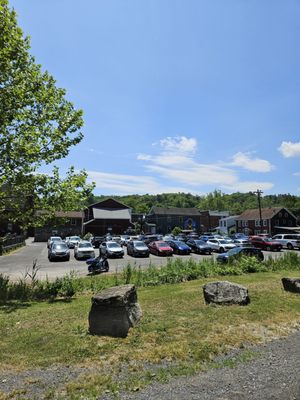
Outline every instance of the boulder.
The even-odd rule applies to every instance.
[[[296,293],[300,293],[300,278],[282,278],[282,282],[284,289],[284,290]]]
[[[203,286],[203,291],[204,297],[206,304],[212,303],[222,305],[231,305],[235,304],[242,305],[246,305],[250,303],[250,299],[248,293],[248,289],[240,285],[226,281],[218,281],[214,282],[211,282]]]
[[[137,293],[134,285],[125,285],[109,288],[104,290],[100,293],[92,297],[92,304],[89,316],[89,332],[94,335],[118,337],[126,337],[130,328],[137,324],[141,317],[142,313],[140,306],[137,300]]]

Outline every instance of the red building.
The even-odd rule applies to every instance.
[[[251,209],[247,210],[240,215],[236,220],[236,232],[242,232],[246,234],[253,235],[263,233],[268,234],[272,236],[277,233],[281,233],[297,231],[300,227],[297,227],[296,217],[287,209],[283,207],[269,207],[267,208],[262,208],[260,213],[259,209]]]

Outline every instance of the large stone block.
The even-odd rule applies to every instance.
[[[106,289],[100,293],[92,297],[92,304],[89,316],[89,330],[91,334],[104,336],[121,337],[126,337],[130,328],[137,324],[141,317],[142,313],[139,303],[138,303],[136,290],[134,285],[124,285]]]
[[[215,282],[211,282],[203,286],[203,292],[205,301],[207,304],[211,303],[223,305],[230,305],[235,304],[242,305],[246,305],[250,303],[250,299],[248,293],[248,289],[240,285],[226,281],[217,281]]]
[[[284,290],[296,293],[300,293],[300,278],[282,278],[282,282],[284,289]]]

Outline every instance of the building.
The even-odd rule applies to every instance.
[[[201,220],[202,230],[204,232],[210,232],[215,231],[219,229],[219,221],[224,218],[229,217],[229,212],[227,211],[221,211],[215,210],[213,211],[207,210],[203,211],[199,211],[200,216]]]
[[[235,233],[236,229],[236,219],[239,217],[235,215],[236,216],[232,216],[221,218],[220,217],[219,224],[218,229],[217,229],[220,233],[221,234],[230,235],[231,233]]]
[[[150,210],[146,217],[146,222],[152,225],[156,225],[156,233],[165,234],[170,233],[175,227],[179,227],[183,230],[188,230],[200,232],[201,230],[201,217],[198,209],[194,208],[163,207],[159,207],[153,206]]]
[[[42,227],[36,227],[34,231],[34,241],[39,242],[47,241],[50,236],[60,236],[64,238],[68,236],[82,235],[83,211],[70,211],[66,212],[62,211],[56,211],[54,216],[49,223]]]
[[[251,209],[247,210],[240,215],[236,220],[236,232],[241,232],[246,234],[253,235],[263,233],[268,234],[272,236],[278,233],[295,232],[300,231],[300,227],[297,226],[296,217],[287,209],[283,207],[270,207],[266,208],[262,208],[260,216],[260,209]]]
[[[104,235],[108,233],[116,234],[121,234],[131,228],[135,228],[131,221],[131,209],[127,206],[111,198],[102,201],[91,205],[87,207],[84,211],[83,234],[90,233],[94,235],[100,236]]]

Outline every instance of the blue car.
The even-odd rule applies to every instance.
[[[175,240],[172,240],[168,241],[168,243],[173,250],[173,252],[174,254],[189,255],[191,251],[191,248],[185,243],[181,241]]]

